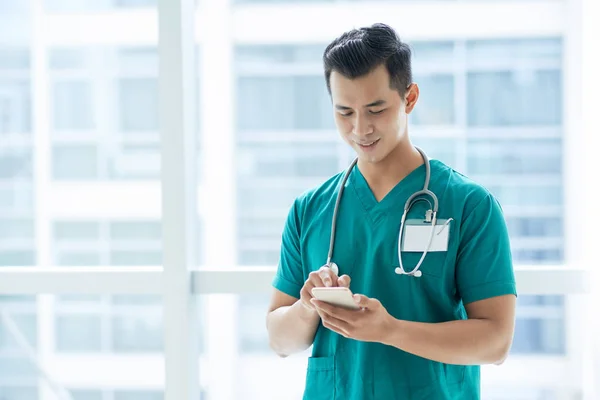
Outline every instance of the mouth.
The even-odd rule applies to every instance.
[[[377,140],[371,142],[361,143],[355,142],[357,146],[364,150],[367,150],[375,147],[375,146],[379,141],[381,139],[377,139]]]

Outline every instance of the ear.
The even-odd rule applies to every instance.
[[[407,89],[405,96],[405,110],[406,114],[407,114],[411,113],[415,106],[418,100],[419,96],[419,88],[417,84],[416,83],[412,83]]]

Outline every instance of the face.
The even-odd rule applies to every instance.
[[[365,76],[353,80],[345,78],[334,70],[330,77],[330,84],[335,115],[336,125],[342,137],[356,152],[361,162],[378,163],[387,158],[389,154],[403,142],[407,134],[407,116],[414,108],[418,95],[418,88],[416,84],[412,84],[407,91],[404,101],[396,89],[390,88],[390,78],[385,66],[381,65]]]

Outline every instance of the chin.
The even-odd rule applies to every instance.
[[[382,161],[383,157],[382,157],[378,155],[373,155],[369,154],[359,153],[358,157],[360,161],[365,163],[372,164],[376,164]]]

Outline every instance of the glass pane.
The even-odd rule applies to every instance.
[[[29,400],[38,399],[39,393],[37,387],[32,387],[17,385],[4,385],[0,386],[0,398],[11,400]]]
[[[244,76],[237,79],[237,126],[239,130],[287,130],[296,129],[301,130],[332,129],[334,125],[331,104],[322,76],[294,76],[252,77]]]
[[[110,9],[121,8],[155,7],[157,3],[157,0],[45,0],[46,10],[52,12],[90,12],[105,11]]]
[[[6,240],[13,239],[34,239],[34,222],[30,219],[0,218],[0,239]]]
[[[418,70],[444,65],[450,68],[455,60],[454,49],[456,44],[452,42],[423,42],[422,41],[409,43],[412,49],[412,54],[413,64],[415,71],[420,71]]]
[[[141,353],[156,352],[162,350],[162,316],[160,308],[156,308],[153,312],[144,314],[118,315],[113,316],[111,321],[112,327],[112,338],[114,351],[118,352],[133,353]]]
[[[0,250],[0,266],[30,266],[35,265],[35,251],[31,245],[29,246],[25,246],[29,249],[9,250]],[[24,246],[13,246],[16,249]]]
[[[449,125],[455,123],[454,92],[454,77],[451,75],[427,75],[423,76],[417,76],[413,79],[419,85],[420,93],[416,106],[411,114],[411,122],[416,125]]]
[[[158,57],[155,45],[140,45],[103,45],[51,47],[48,51],[52,97],[50,106],[53,110],[54,128],[51,133],[53,146],[53,178],[61,181],[82,180],[160,180],[160,153],[158,127]],[[104,7],[117,7],[113,0],[105,0]]]
[[[58,180],[93,180],[97,178],[99,173],[98,168],[98,150],[96,146],[92,145],[55,145],[52,152],[53,164],[53,177]]]
[[[563,44],[561,39],[553,38],[539,38],[531,39],[523,38],[521,39],[504,39],[482,40],[467,41],[466,48],[467,62],[471,68],[492,62],[496,64],[511,65],[518,67],[525,66],[539,65],[560,64],[563,56],[562,46]]]
[[[340,171],[340,166],[338,146],[329,144],[279,143],[263,143],[259,144],[244,144],[239,147],[237,157],[239,161],[237,166],[239,174],[246,180],[251,177],[260,178],[282,178],[319,177],[326,178]]]
[[[561,72],[557,70],[541,71],[526,69],[510,71],[476,72],[469,73],[467,77],[468,91],[467,95],[468,107],[468,121],[470,126],[516,126],[559,125],[562,121],[562,83]]]
[[[295,46],[285,45],[238,45],[235,49],[235,67],[241,71],[246,67],[255,65],[265,67],[276,65],[280,66],[289,65],[293,65],[297,63],[312,63],[321,64],[325,45],[300,44]]]
[[[32,108],[30,94],[31,87],[28,78],[9,78],[8,72],[5,74],[0,66],[0,134],[31,134],[31,118]],[[21,71],[27,71],[27,69],[22,69]]]
[[[109,178],[114,179],[141,180],[147,180],[149,179],[156,180],[160,179],[160,150],[158,145],[151,144],[147,145],[128,145],[124,144],[109,155],[108,163],[109,173]]]
[[[482,140],[468,140],[468,170],[473,174],[505,174],[509,175],[536,174],[542,174],[560,176],[562,169],[562,144],[560,139],[514,140],[504,140],[482,139]]]
[[[110,223],[110,236],[111,240],[143,240],[148,239],[161,240],[162,235],[160,222],[148,221],[119,221]]]
[[[54,223],[54,236],[56,240],[93,240],[99,237],[100,224],[96,222],[72,221],[59,221]]]
[[[158,105],[157,84],[156,79],[136,78],[130,78],[126,79],[122,79],[118,82],[119,96],[120,127],[123,132],[154,131],[158,130]]]
[[[563,188],[558,184],[538,184],[530,183],[526,184],[512,183],[507,182],[504,186],[493,182],[494,178],[486,179],[484,177],[483,182],[489,182],[487,187],[499,200],[505,206],[558,206],[562,205],[563,199]]]
[[[0,180],[7,182],[18,179],[22,180],[32,177],[33,163],[32,154],[32,150],[18,146],[3,146],[0,141]]]
[[[100,316],[90,315],[69,315],[67,316],[57,316],[55,321],[56,327],[56,337],[57,339],[56,348],[58,352],[100,352],[102,348],[102,335],[101,328],[102,322]]]
[[[38,341],[38,322],[35,297],[29,296],[0,296],[0,309],[2,313],[0,321],[0,398],[23,400],[37,399],[37,372],[35,367],[27,356],[27,350],[34,351],[39,350]],[[29,348],[24,349],[21,345],[22,338]]]
[[[89,83],[84,81],[68,81],[64,82],[58,82],[53,85],[54,97],[54,129],[59,130],[85,130],[92,129],[94,126],[92,95],[91,89]]]
[[[152,379],[163,372],[162,315],[162,301],[160,296],[153,296],[150,303],[147,295],[143,301],[131,295],[128,302],[112,303],[109,296],[105,296],[98,302],[73,302],[66,304],[56,302],[54,296],[27,296],[20,302],[0,297],[0,308],[2,315],[0,322],[0,398],[31,400],[38,399],[37,391],[42,378],[28,354],[31,350],[46,369],[52,379],[68,390],[73,389],[73,398],[87,400],[111,398],[160,398],[163,389]],[[139,385],[144,381],[148,381],[149,385]],[[17,340],[17,336],[25,340]]]
[[[103,393],[99,391],[83,390],[71,390],[70,393],[73,398],[73,400],[104,400],[103,395]]]
[[[553,237],[551,236],[561,237],[563,232],[562,229],[562,219],[558,217],[508,217],[507,220],[509,231],[512,237]]]
[[[163,400],[164,396],[162,392],[156,391],[114,391],[114,400]]]

